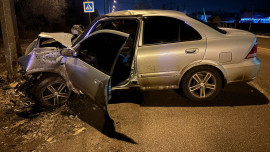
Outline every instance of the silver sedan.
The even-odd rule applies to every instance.
[[[34,76],[37,80],[33,87],[36,91],[34,93],[38,100],[38,104],[47,107],[57,106],[63,104],[69,98],[71,90],[78,94],[85,94],[97,103],[102,107],[106,107],[111,95],[111,90],[120,90],[134,88],[138,88],[142,90],[153,89],[178,89],[182,90],[186,97],[194,101],[206,101],[214,99],[226,84],[241,81],[249,81],[254,79],[258,73],[260,66],[260,60],[256,57],[257,47],[257,41],[254,34],[241,30],[225,28],[220,29],[176,11],[152,10],[131,10],[117,12],[105,15],[95,20],[92,25],[85,29],[79,36],[75,37],[71,34],[63,33],[41,33],[38,38],[27,48],[26,55],[19,59],[26,75],[30,76]]]

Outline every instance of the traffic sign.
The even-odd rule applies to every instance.
[[[87,2],[83,2],[84,11],[85,13],[94,12],[94,2],[93,1],[89,1]]]

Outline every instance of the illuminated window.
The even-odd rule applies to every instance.
[[[241,18],[240,24],[241,23],[270,23],[270,17],[266,17],[268,18]]]

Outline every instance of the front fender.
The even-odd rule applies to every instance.
[[[62,61],[63,56],[61,56],[60,51],[41,51],[39,52],[35,52],[31,55],[29,55],[23,56],[19,58],[19,62],[23,68],[26,72],[26,74],[30,74],[38,72],[44,72],[53,71],[57,69],[58,69],[61,64],[61,59]]]
[[[76,94],[79,91],[75,90],[71,83],[66,72],[65,63],[65,57],[63,57],[60,53],[60,51],[43,51],[45,50],[38,52],[35,51],[32,55],[28,55],[20,57],[19,59],[19,63],[22,67],[25,72],[26,75],[29,75],[37,73],[53,73],[57,74],[63,78],[67,83],[68,87],[72,89]]]

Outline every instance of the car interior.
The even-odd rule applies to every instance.
[[[110,66],[108,65],[113,65],[113,61],[114,61],[119,49],[122,47],[122,49],[118,58],[114,69],[111,76],[112,78],[112,86],[118,86],[127,83],[130,76],[131,68],[134,54],[135,50],[135,42],[138,26],[138,22],[135,20],[116,20],[112,21],[104,21],[100,23],[95,27],[94,31],[96,31],[104,29],[108,29],[115,30],[130,34],[130,35],[123,47],[117,44],[123,44],[121,40],[116,39],[120,39],[112,36],[106,36],[104,35],[99,38],[89,38],[93,40],[85,40],[81,45],[81,50],[79,54],[81,59],[87,63],[104,72],[109,73]],[[106,61],[105,67],[100,60]]]

